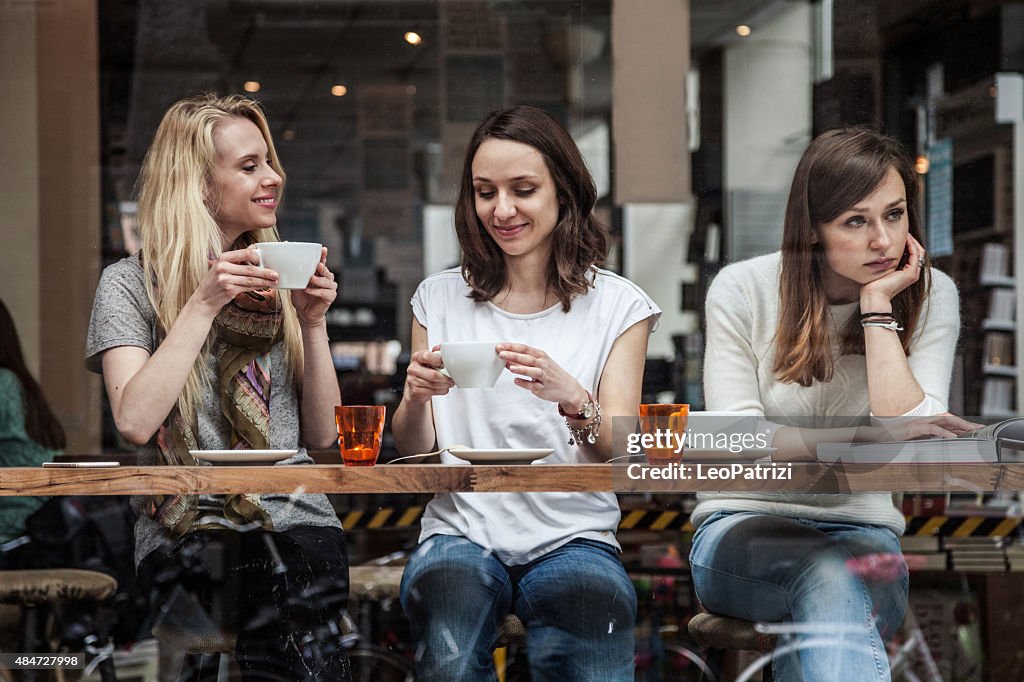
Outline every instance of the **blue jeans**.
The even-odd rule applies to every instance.
[[[718,512],[707,518],[694,535],[690,558],[692,576],[697,596],[709,612],[756,621],[787,621],[797,624],[819,624],[834,631],[823,635],[828,641],[826,646],[803,649],[796,654],[775,656],[772,672],[778,682],[812,682],[836,680],[839,671],[844,682],[891,680],[884,642],[900,626],[907,603],[908,579],[897,535],[887,528],[865,524],[826,522],[745,512]],[[897,563],[895,574],[875,576],[858,569],[857,557],[882,554]],[[815,635],[798,635],[800,641],[806,643]],[[834,632],[838,628],[853,628],[855,632]]]
[[[410,558],[401,585],[401,603],[410,621],[417,648],[417,679],[421,682],[492,682],[497,679],[492,654],[500,623],[508,612],[516,614],[526,627],[531,679],[535,682],[633,682],[634,635],[637,594],[612,545],[578,538],[525,565],[505,566],[493,553],[461,536],[435,535],[425,540]]]

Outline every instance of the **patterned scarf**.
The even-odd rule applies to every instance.
[[[232,449],[268,449],[270,424],[271,350],[283,337],[282,318],[277,291],[272,289],[256,292],[243,292],[221,309],[212,324],[216,335],[217,377],[219,381],[221,410],[231,427],[230,442]],[[199,496],[194,494],[150,495],[144,508],[147,515],[156,520],[176,539],[194,530],[223,527],[215,518],[199,517]],[[186,424],[176,407],[157,434],[157,442],[165,464],[193,466],[197,463],[189,451],[199,447],[193,426]],[[232,494],[225,497],[222,512],[223,518],[237,525],[254,524],[266,530],[273,530],[272,520],[260,504],[258,494]]]

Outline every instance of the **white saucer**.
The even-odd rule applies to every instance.
[[[234,465],[264,463],[276,463],[297,454],[298,450],[246,450],[242,449],[236,450],[189,450],[190,454],[197,460],[204,461],[214,464],[221,464]]]
[[[776,448],[761,448],[747,449],[737,452],[733,452],[727,449],[707,449],[685,448],[682,454],[682,462],[709,463],[745,463],[764,458],[770,458]]]
[[[470,462],[474,464],[519,464],[528,463],[546,457],[554,452],[552,448],[530,449],[481,449],[459,448],[447,451],[453,456]]]

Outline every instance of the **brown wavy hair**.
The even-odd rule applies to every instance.
[[[477,302],[491,301],[506,284],[507,274],[503,252],[487,233],[476,213],[472,174],[472,163],[480,146],[488,139],[502,139],[530,145],[541,154],[554,181],[559,205],[558,219],[553,234],[553,250],[547,273],[547,285],[561,303],[563,310],[568,311],[575,296],[584,294],[592,284],[591,269],[605,260],[609,242],[607,227],[592,214],[597,198],[596,186],[574,141],[565,129],[549,114],[538,108],[520,105],[493,111],[476,129],[466,150],[455,213],[455,227],[462,252],[461,267],[463,276],[471,289],[470,297]]]
[[[865,128],[831,130],[817,137],[805,151],[796,169],[786,207],[781,262],[779,319],[775,335],[776,351],[773,371],[778,381],[809,386],[815,381],[828,382],[833,376],[833,360],[829,344],[830,313],[822,276],[825,258],[821,244],[814,241],[815,231],[855,205],[874,191],[891,168],[899,172],[905,187],[909,234],[922,242],[919,208],[919,184],[910,158],[897,140]],[[927,261],[920,278],[892,300],[893,315],[905,329],[899,333],[904,352],[909,355],[909,345],[930,289],[929,265]],[[842,354],[864,354],[863,330],[856,315],[842,331],[840,346]],[[906,263],[906,253],[898,267]]]
[[[21,386],[25,432],[34,441],[45,448],[52,450],[59,450],[65,448],[66,440],[64,429],[50,408],[41,388],[29,371],[24,361],[20,342],[13,319],[4,302],[0,299],[0,367],[9,370],[14,374]]]

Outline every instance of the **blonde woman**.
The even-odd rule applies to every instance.
[[[326,249],[305,290],[288,293],[274,289],[278,274],[260,267],[252,243],[278,240],[276,212],[285,180],[264,114],[254,100],[208,95],[176,102],[165,114],[145,159],[139,181],[140,252],[105,269],[96,294],[87,343],[87,366],[102,373],[116,426],[123,437],[138,447],[140,464],[194,464],[191,449],[294,449],[299,452],[283,464],[310,463],[304,446],[327,447],[336,441],[333,408],[341,399],[328,345],[325,316],[338,287],[326,263]],[[348,600],[347,557],[340,523],[324,495],[153,496],[132,500],[137,512],[136,559],[140,581],[150,596],[156,618],[183,621],[196,599],[205,606],[210,568],[223,557],[213,550],[233,546],[224,569],[239,597],[236,657],[246,679],[349,679],[348,661],[324,637]]]

